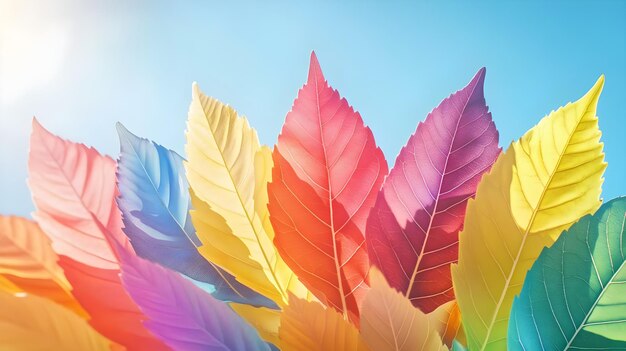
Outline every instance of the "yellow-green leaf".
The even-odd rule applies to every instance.
[[[550,246],[564,229],[568,228],[581,217],[598,209],[601,203],[600,199],[602,176],[606,166],[595,109],[604,83],[603,75],[588,93],[575,103],[570,103],[545,117],[519,140],[512,143],[506,152],[499,157],[490,173],[485,176],[479,185],[475,199],[469,202],[463,231],[460,235],[459,262],[452,269],[455,293],[461,312],[470,350],[506,350],[506,339],[509,316],[514,296],[520,292],[526,273],[545,246]]]
[[[268,219],[267,200],[267,184],[270,179],[272,163],[269,149],[260,145],[256,131],[250,127],[246,119],[239,116],[233,108],[202,94],[194,83],[192,101],[189,111],[186,151],[188,160],[185,164],[187,175],[192,191],[192,203],[195,210],[191,211],[192,219],[202,246],[198,249],[203,256],[235,276],[237,280],[281,305],[287,303],[288,291],[300,297],[306,297],[307,291],[280,257],[273,244],[274,233]]]

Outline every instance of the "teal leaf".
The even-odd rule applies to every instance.
[[[621,197],[604,204],[595,214],[583,217],[568,230],[562,233],[557,241],[549,248],[545,248],[527,275],[521,293],[514,301],[508,331],[508,349],[512,351],[519,350],[626,350],[626,274],[625,261],[626,243],[625,239],[626,197]]]

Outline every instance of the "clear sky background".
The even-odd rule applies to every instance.
[[[27,215],[34,209],[26,183],[28,146],[31,118],[35,115],[46,128],[61,136],[96,147],[100,151],[117,158],[119,146],[114,122],[120,121],[130,130],[183,154],[186,116],[191,96],[191,83],[196,80],[204,92],[236,107],[258,131],[262,143],[273,145],[298,90],[306,79],[310,52],[315,49],[327,79],[361,114],[391,164],[420,120],[446,96],[463,87],[480,67],[487,66],[486,99],[500,134],[500,145],[506,147],[550,111],[582,96],[603,72],[607,78],[598,111],[608,165],[603,195],[606,200],[626,193],[626,1],[496,1],[318,2],[298,5],[294,2],[172,1],[167,2],[144,1],[50,1],[32,2],[0,0],[0,213]]]

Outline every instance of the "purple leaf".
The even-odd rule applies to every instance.
[[[257,332],[224,303],[214,298],[177,273],[119,249],[121,258],[122,282],[129,294],[148,318],[144,325],[173,349],[190,351],[197,350],[270,350],[269,345],[261,340]]]
[[[458,260],[458,233],[462,227],[466,204],[469,198],[473,197],[482,175],[489,170],[500,152],[498,145],[498,133],[485,103],[483,88],[485,72],[483,67],[466,87],[447,98],[429,114],[424,122],[418,124],[417,129],[399,155],[378,196],[376,204],[369,216],[366,235],[371,263],[380,268],[390,285],[402,292],[412,301],[413,305],[428,313],[454,298],[450,269],[450,264]]]

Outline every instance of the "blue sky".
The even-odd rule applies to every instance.
[[[321,2],[297,5],[292,2],[130,2],[117,0],[84,5],[78,0],[36,3],[0,0],[0,213],[26,215],[34,210],[26,183],[28,143],[32,115],[53,132],[71,140],[83,142],[117,158],[119,147],[114,123],[119,120],[130,130],[183,154],[185,122],[193,80],[206,93],[234,106],[251,120],[263,143],[272,145],[300,86],[305,82],[310,51],[315,50],[328,80],[356,108],[371,128],[390,165],[420,120],[445,97],[464,86],[481,66],[487,67],[485,95],[500,133],[500,144],[505,147],[551,111],[582,96],[603,72],[607,77],[598,112],[608,163],[603,195],[606,200],[626,193],[626,125],[626,1],[523,1]]]

